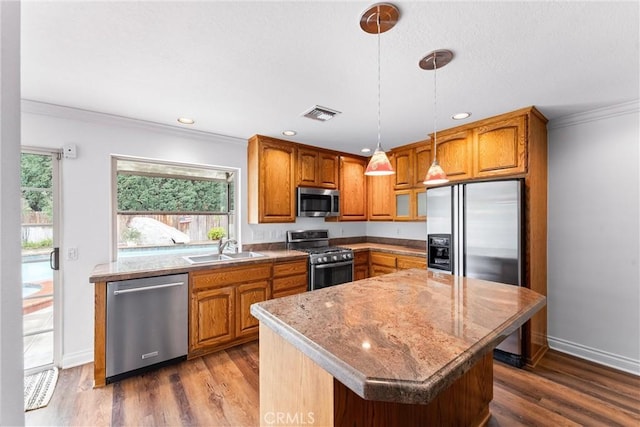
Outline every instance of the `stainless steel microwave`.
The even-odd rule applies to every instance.
[[[297,187],[297,216],[302,217],[326,217],[339,216],[340,208],[340,199],[339,190],[322,189],[306,187]]]

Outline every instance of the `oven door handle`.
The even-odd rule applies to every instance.
[[[353,265],[353,261],[345,261],[343,262],[326,264],[318,265],[314,265],[313,268],[318,269],[324,269],[329,268],[340,267],[349,265]]]

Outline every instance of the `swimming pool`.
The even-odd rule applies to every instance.
[[[38,292],[42,289],[42,286],[38,284],[30,283],[23,283],[22,288],[22,297],[25,298]]]
[[[52,280],[53,276],[53,270],[50,268],[48,255],[45,257],[23,257],[21,268],[22,274],[22,283],[31,283],[46,280]]]

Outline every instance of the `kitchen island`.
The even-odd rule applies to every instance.
[[[413,269],[251,305],[251,313],[260,320],[260,413],[262,425],[330,425],[393,426],[422,425],[485,425],[490,416],[489,406],[493,393],[493,349],[506,337],[522,325],[547,303],[545,297],[525,288],[431,272],[419,269]]]

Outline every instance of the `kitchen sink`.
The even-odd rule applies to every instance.
[[[223,261],[231,259],[225,255],[217,254],[201,254],[203,255],[198,255],[184,256],[183,258],[192,264],[208,263],[213,262]]]
[[[221,256],[228,257],[231,259],[239,259],[250,258],[261,257],[265,256],[265,255],[255,252],[241,252],[237,253],[232,253],[224,254]]]
[[[259,253],[253,252],[239,252],[241,253],[218,254],[208,254],[185,256],[183,258],[192,264],[199,264],[216,262],[225,261],[236,259],[242,259],[259,257],[263,257],[264,255]]]

